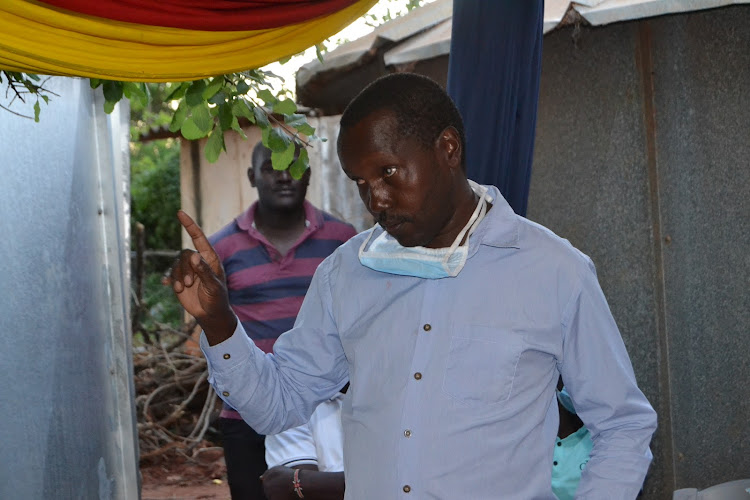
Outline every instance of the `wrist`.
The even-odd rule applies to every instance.
[[[300,475],[301,469],[294,469],[293,480],[292,479],[293,490],[295,494],[296,494],[298,498],[304,498],[300,479]]]
[[[237,318],[233,311],[230,309],[222,314],[212,315],[211,318],[205,318],[199,321],[200,325],[204,332],[210,346],[217,345],[232,336],[237,327]]]

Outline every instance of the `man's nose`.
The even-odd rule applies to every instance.
[[[367,204],[370,212],[374,214],[378,214],[390,208],[391,204],[390,197],[386,189],[378,187],[371,187],[369,190],[369,194]]]
[[[287,168],[283,170],[279,170],[275,171],[277,181],[280,182],[291,182],[293,179],[290,174],[288,168]]]

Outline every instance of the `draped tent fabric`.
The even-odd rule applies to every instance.
[[[273,28],[235,31],[208,31],[130,23],[82,14],[54,7],[32,0],[3,0],[0,4],[0,69],[32,73],[143,82],[184,81],[237,72],[259,67],[284,57],[296,54],[334,34],[365,13],[378,0],[358,0],[335,12],[293,24]],[[276,9],[287,9],[288,1],[281,1]],[[235,4],[259,3],[236,0]],[[204,0],[205,5],[212,5],[211,0]],[[190,4],[197,4],[198,0],[191,0]],[[228,19],[234,15],[227,12]]]
[[[39,0],[42,3],[79,13],[118,21],[148,25],[198,30],[221,31],[238,31],[274,28],[304,21],[333,13],[355,3],[355,0],[163,0]]]
[[[467,140],[467,175],[479,183],[496,185],[517,214],[525,216],[527,205],[532,163],[541,67],[541,58],[543,27],[543,0],[454,0],[452,33],[448,75],[448,92],[456,103],[464,121]]]

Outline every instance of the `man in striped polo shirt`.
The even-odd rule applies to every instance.
[[[318,209],[305,200],[310,174],[309,169],[300,180],[293,179],[287,171],[274,170],[271,163],[271,151],[258,142],[253,151],[252,164],[247,173],[251,185],[257,189],[259,200],[209,239],[224,265],[231,306],[250,337],[262,351],[270,353],[277,338],[292,327],[317,266],[340,245],[356,234],[353,227]],[[233,500],[263,499],[263,488],[259,477],[266,470],[264,438],[244,422],[239,414],[225,403],[220,418],[229,484]]]

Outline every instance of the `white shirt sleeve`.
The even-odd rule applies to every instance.
[[[265,442],[266,454],[266,462],[269,468],[280,465],[288,467],[292,467],[304,464],[318,465],[316,447],[310,427],[309,423],[289,429],[278,434],[266,436]]]

